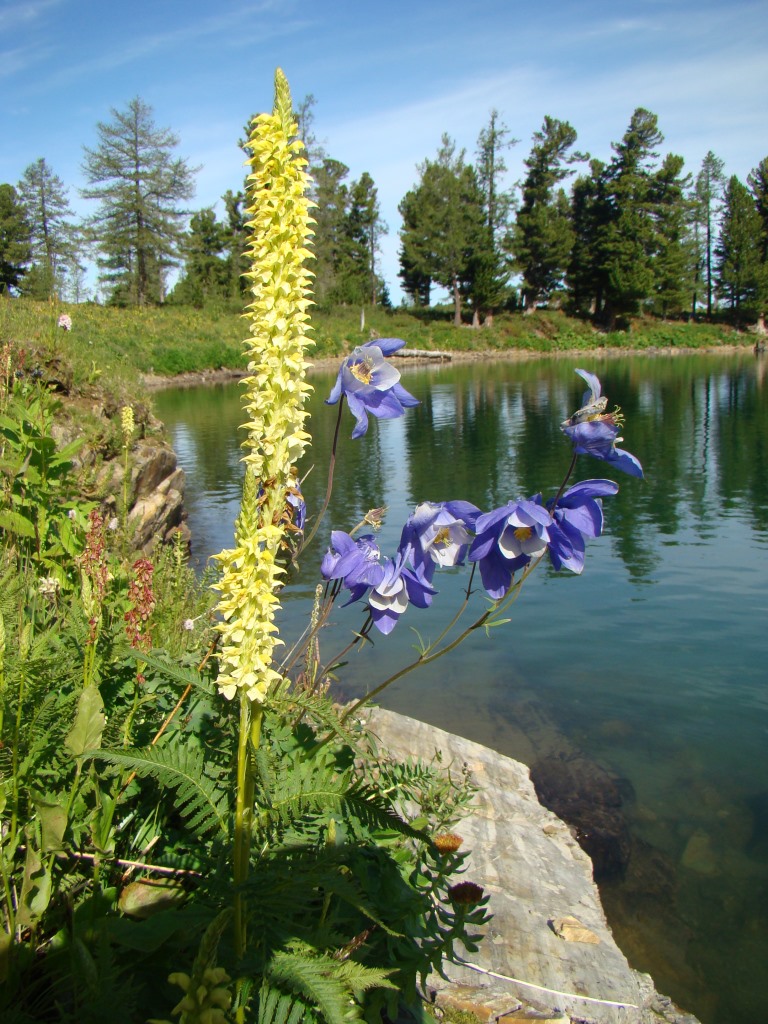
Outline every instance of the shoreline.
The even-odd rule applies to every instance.
[[[532,349],[482,350],[469,350],[449,351],[447,359],[440,359],[429,356],[414,356],[395,354],[388,358],[397,365],[435,365],[443,367],[451,363],[482,362],[525,362],[541,359],[573,359],[583,357],[606,359],[630,356],[646,356],[671,358],[694,355],[720,355],[755,354],[752,341],[743,345],[731,344],[693,348],[683,347],[640,348],[597,347],[593,349],[571,349],[555,352],[549,352]],[[236,382],[244,378],[248,372],[243,368],[220,368],[187,372],[172,376],[165,376],[153,374],[140,374],[141,384],[150,391],[155,391],[173,387],[185,388]],[[345,356],[331,356],[308,361],[310,376],[313,371],[326,372],[336,370]]]

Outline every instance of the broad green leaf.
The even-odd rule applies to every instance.
[[[87,751],[99,748],[105,724],[104,705],[102,698],[97,686],[92,685],[85,687],[79,699],[75,722],[72,729],[66,738],[65,744],[75,757],[79,757]]]
[[[10,533],[24,537],[34,539],[36,535],[33,523],[24,516],[19,513],[9,509],[5,509],[0,512],[0,529],[3,529]]]
[[[67,823],[67,816],[63,807],[52,798],[39,794],[33,793],[32,797],[42,828],[42,853],[48,853],[57,852],[63,849],[63,838]]]
[[[17,925],[24,927],[31,926],[42,917],[50,901],[52,879],[35,847],[31,836],[27,835],[27,847],[20,901],[16,919]]]

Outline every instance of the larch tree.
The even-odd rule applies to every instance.
[[[94,149],[85,148],[83,170],[88,186],[80,192],[84,198],[98,201],[99,209],[87,222],[88,234],[97,247],[97,258],[105,279],[112,288],[112,301],[140,306],[163,300],[167,271],[181,261],[181,248],[187,212],[181,204],[193,196],[195,170],[183,159],[173,155],[180,141],[172,131],[155,126],[151,107],[137,97],[132,100],[124,111],[112,110],[112,121],[97,124],[98,145]]]

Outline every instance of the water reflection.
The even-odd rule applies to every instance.
[[[659,986],[706,1021],[733,1024],[759,1018],[763,1003],[762,973],[768,950],[768,704],[765,681],[768,544],[768,404],[764,362],[749,355],[579,360],[600,376],[611,403],[620,405],[626,417],[625,446],[640,457],[646,480],[620,479],[620,495],[606,502],[606,535],[589,547],[583,578],[560,577],[547,568],[532,577],[508,627],[472,639],[454,655],[387,690],[383,704],[531,762],[559,744],[584,750],[629,781],[635,798],[626,805],[635,844],[626,878],[604,888],[618,937],[640,967],[652,971]],[[404,384],[423,403],[399,421],[372,422],[365,440],[350,441],[353,419],[345,412],[330,516],[285,594],[284,628],[288,634],[304,625],[319,560],[332,527],[347,529],[374,506],[390,509],[380,540],[384,552],[394,551],[406,515],[418,501],[464,498],[485,509],[542,490],[545,498],[556,491],[570,458],[558,424],[579,405],[583,388],[571,360],[408,368]],[[189,474],[187,497],[196,555],[200,558],[231,544],[240,491],[239,406],[237,388],[159,394],[156,407]],[[434,636],[454,609],[467,576],[457,571],[438,576],[440,595],[429,614],[411,609],[390,638],[351,660],[342,681],[350,694],[365,691],[413,656],[411,626]],[[309,509],[320,507],[326,487],[325,474],[337,410],[323,405],[333,377],[316,376],[311,412],[312,448],[301,469]],[[334,626],[342,637],[361,624],[358,608],[337,609]],[[605,464],[583,459],[580,477],[607,475]]]

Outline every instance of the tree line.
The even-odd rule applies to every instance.
[[[666,317],[726,315],[737,324],[762,320],[768,297],[768,156],[743,181],[725,174],[723,162],[710,150],[695,177],[685,171],[683,157],[659,153],[663,138],[656,115],[638,107],[607,163],[576,150],[577,133],[569,123],[547,116],[533,138],[520,183],[508,185],[505,155],[517,143],[495,109],[479,134],[473,161],[445,134],[436,155],[417,166],[418,180],[400,201],[399,281],[410,305],[428,308],[436,286],[450,294],[455,322],[490,322],[497,311],[559,307],[612,328],[642,313]],[[106,301],[123,306],[170,302],[200,306],[241,301],[245,289],[243,253],[246,247],[245,188],[224,193],[221,220],[212,207],[189,211],[197,169],[176,155],[178,136],[154,123],[152,108],[138,98],[97,126],[97,145],[84,149],[82,197],[95,202],[95,212],[76,223],[62,182],[43,157],[26,168],[18,185],[0,184],[0,291],[46,298],[54,294],[81,301],[86,260],[95,261]],[[381,216],[376,185],[369,172],[350,182],[348,167],[327,153],[314,132],[314,97],[308,95],[295,113],[313,181],[315,301],[320,307],[390,305],[389,289],[379,270],[380,240],[389,231]],[[178,278],[170,293],[166,284],[175,269]]]

